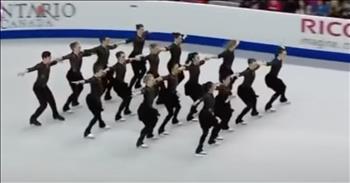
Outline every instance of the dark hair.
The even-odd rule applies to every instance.
[[[121,55],[125,53],[123,51],[119,51],[116,53],[116,57],[119,58],[120,58]]]
[[[198,52],[193,52],[189,53],[186,61],[185,64],[187,64],[191,62],[192,62],[192,61],[195,57],[196,56],[198,55]]]
[[[42,52],[42,56],[41,54],[42,59],[44,59],[51,56],[51,53],[49,51],[46,51]]]
[[[202,88],[204,93],[208,93],[210,89],[213,85],[213,82],[209,81],[205,83],[202,85]]]
[[[286,48],[282,46],[279,46],[276,51],[275,56],[276,57],[280,54],[284,52],[285,50],[286,52]]]
[[[147,73],[143,79],[143,83],[145,83],[152,77],[154,77],[153,74],[149,73],[148,74]]]
[[[100,37],[99,39],[100,43],[101,43],[107,39],[107,37]]]
[[[250,64],[256,62],[256,59],[252,58],[249,58],[248,60],[248,64]]]
[[[175,37],[173,38],[177,38],[181,36],[182,38],[184,35],[178,32],[174,32],[171,34]]]
[[[72,50],[76,47],[77,44],[78,46],[78,42],[76,41],[71,43],[69,44],[71,45],[69,45]]]
[[[139,30],[139,29],[144,27],[144,25],[142,24],[136,24],[136,29]]]

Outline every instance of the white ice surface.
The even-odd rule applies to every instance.
[[[41,51],[50,49],[55,57],[69,53],[68,43],[72,40],[60,39],[38,40],[30,39],[26,40],[1,40],[1,180],[6,181],[98,181],[262,181],[330,181],[348,181],[349,172],[349,72],[322,68],[315,68],[289,64],[284,65],[280,75],[288,86],[286,95],[292,104],[287,106],[275,105],[278,111],[272,114],[265,114],[262,108],[273,92],[265,86],[264,77],[269,69],[264,67],[257,71],[254,87],[259,96],[258,109],[265,116],[258,120],[246,115],[247,126],[239,126],[234,133],[221,133],[225,138],[224,143],[217,147],[205,147],[209,154],[205,157],[195,157],[194,152],[201,133],[200,124],[191,122],[179,127],[167,126],[172,135],[153,141],[145,141],[150,145],[149,149],[136,149],[135,144],[143,124],[135,116],[127,118],[126,123],[114,122],[114,116],[121,100],[113,93],[113,101],[104,103],[103,119],[113,128],[104,132],[95,125],[96,140],[82,139],[84,129],[93,115],[86,109],[85,96],[90,89],[87,84],[79,100],[83,107],[75,110],[73,114],[64,114],[66,122],[53,121],[49,106],[39,119],[43,123],[42,127],[29,127],[29,118],[39,104],[32,91],[32,86],[37,73],[31,73],[22,78],[15,76],[18,72],[39,62]],[[49,85],[55,97],[60,111],[71,91],[65,76],[70,63],[66,62],[52,68]],[[202,67],[201,82],[210,80],[217,83],[220,60],[212,60]],[[236,72],[246,68],[246,58],[259,56],[238,54],[233,67]],[[83,73],[87,79],[92,73],[92,65],[96,57],[84,58]],[[183,121],[192,100],[182,94],[181,100],[182,108],[179,117]],[[235,110],[230,125],[234,127],[234,119],[244,106],[238,97],[231,102]],[[166,74],[166,63],[169,57],[169,53],[161,53],[161,74]],[[81,39],[83,48],[89,48],[97,45],[97,40]],[[110,64],[115,63],[114,51],[121,49],[129,53],[131,46],[122,46],[111,52]],[[132,100],[131,109],[135,112],[142,99],[141,95]],[[158,106],[161,115],[158,125],[166,115],[165,107]],[[127,80],[131,79],[132,73],[130,66],[127,72]],[[187,51],[183,51],[182,62],[187,57]],[[183,93],[183,81],[178,90]],[[147,47],[144,53],[149,53]],[[202,52],[202,56],[209,55]],[[236,84],[241,83],[241,78]]]

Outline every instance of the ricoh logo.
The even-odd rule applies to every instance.
[[[350,44],[349,40],[350,36],[350,21],[346,20],[336,19],[328,20],[317,18],[301,18],[301,32],[303,37],[300,41],[301,44],[315,47],[320,48],[326,49],[330,48],[340,50],[350,50]]]
[[[15,1],[11,2],[7,2],[1,1],[1,29],[14,28],[37,27],[51,27],[56,25],[54,24],[63,19],[71,18],[76,15],[77,10],[75,5],[71,3],[49,2],[44,3],[34,2],[17,2]]]

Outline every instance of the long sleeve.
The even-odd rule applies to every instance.
[[[116,44],[112,45],[108,45],[107,48],[110,49],[114,49],[118,47],[118,45]]]
[[[91,54],[96,54],[100,46],[98,46],[91,49],[88,49],[84,50],[84,54],[85,52]]]
[[[240,77],[244,76],[248,74],[248,69],[244,71],[239,73],[239,77]]]
[[[28,72],[32,72],[38,70],[39,68],[39,64],[36,65],[32,67],[28,68],[27,69]]]
[[[223,58],[225,53],[225,51],[217,55],[218,58]]]
[[[145,62],[145,61],[149,60],[149,55],[145,56],[142,56],[140,60],[141,62]]]
[[[70,53],[62,57],[62,61],[63,60],[71,59],[72,58],[72,54]]]
[[[205,62],[206,61],[202,60],[200,61],[195,65],[201,66],[205,64]]]
[[[271,66],[275,64],[277,60],[278,59],[274,59],[271,61],[266,63],[266,66]]]
[[[173,44],[170,45],[166,47],[165,46],[166,51],[170,51],[173,47]]]
[[[82,50],[82,57],[92,56],[91,55],[93,54],[91,52],[87,52],[85,49],[83,52]]]
[[[125,43],[128,44],[134,41],[134,39],[132,38],[128,38],[130,39],[125,40]]]
[[[94,77],[90,77],[92,78],[86,79],[84,80],[84,84],[91,83],[93,81]]]
[[[50,66],[53,66],[57,64],[59,62],[55,60],[53,61],[51,61]]]

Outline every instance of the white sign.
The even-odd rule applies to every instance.
[[[270,44],[283,45],[294,47],[345,53],[350,53],[350,20],[343,19],[311,16],[273,12],[222,6],[198,4],[160,1],[47,1],[40,2],[34,1],[5,1],[2,8],[4,13],[2,25],[2,29],[26,28],[30,27],[36,29],[44,28],[67,29],[104,29],[127,30],[134,30],[137,23],[143,23],[149,31],[160,32],[172,32],[176,31],[188,34],[210,37],[229,39],[233,38],[251,42]]]

